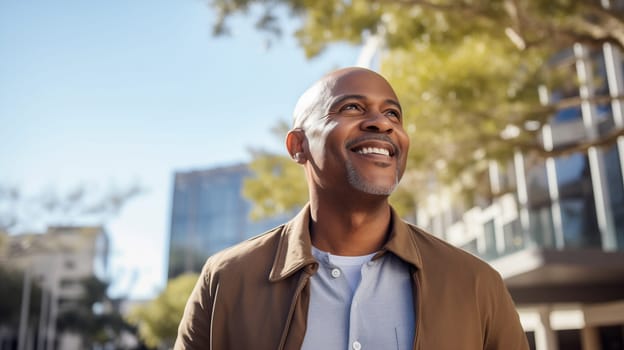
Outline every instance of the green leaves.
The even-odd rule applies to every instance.
[[[308,58],[320,54],[327,44],[336,41],[343,41],[358,44],[362,42],[362,33],[376,33],[381,19],[382,13],[379,5],[366,0],[354,0],[347,2],[325,0],[321,1],[309,1],[306,9],[303,26],[295,33]]]
[[[81,335],[83,344],[88,347],[109,343],[116,343],[119,339],[123,330],[132,331],[131,327],[124,321],[119,311],[115,306],[119,301],[112,299],[107,296],[107,291],[109,283],[101,280],[94,276],[90,276],[79,280],[73,281],[80,289],[80,297],[72,300],[67,300],[64,308],[59,312],[57,323],[59,330],[73,332]]]
[[[521,54],[508,42],[492,36],[479,34],[465,37],[454,47],[414,44],[401,49],[397,49],[385,55],[381,69],[398,93],[405,109],[404,126],[411,138],[410,161],[413,170],[434,169],[434,178],[452,182],[461,172],[468,171],[472,167],[480,167],[479,161],[485,158],[508,156],[512,152],[514,144],[500,135],[507,125],[516,125],[520,131],[524,130],[523,124],[527,118],[544,120],[548,114],[526,114],[527,110],[539,105],[537,90],[544,59],[540,54]],[[521,134],[516,138],[533,140],[533,134]]]
[[[13,326],[16,331],[19,323],[22,300],[22,289],[25,283],[24,278],[24,272],[19,270],[10,269],[5,266],[0,266],[0,279],[3,283],[0,283],[0,326],[12,328]],[[40,311],[41,288],[36,281],[31,281],[31,291],[29,305],[29,319],[36,320]],[[5,234],[0,231],[0,237]],[[0,249],[3,247],[0,244]]]
[[[182,316],[186,302],[198,278],[198,274],[185,274],[169,281],[164,291],[159,294],[157,298],[142,306],[138,306],[131,311],[128,317],[128,321],[138,326],[139,335],[146,345],[156,348],[164,345],[173,346],[177,333],[177,328]]]
[[[300,207],[307,202],[308,194],[307,186],[303,172],[302,167],[291,159],[284,156],[267,153],[257,153],[250,164],[250,168],[254,172],[255,176],[245,180],[243,190],[243,196],[250,198],[254,201],[254,206],[251,213],[252,218],[263,218],[286,212],[295,208]]]
[[[400,97],[405,111],[404,125],[411,138],[410,159],[400,193],[392,198],[410,213],[407,203],[415,204],[430,188],[431,184],[442,182],[469,196],[488,187],[483,186],[488,159],[507,160],[515,149],[539,150],[535,125],[540,126],[552,115],[558,106],[541,106],[538,97],[538,86],[544,85],[555,91],[564,84],[573,87],[577,83],[552,67],[550,61],[554,55],[578,42],[599,49],[605,42],[624,48],[624,8],[603,8],[600,1],[550,0],[315,0],[220,0],[211,2],[225,18],[236,12],[244,12],[257,5],[269,13],[283,7],[303,20],[295,34],[309,58],[320,54],[326,46],[334,42],[361,43],[366,36],[375,35],[383,41],[381,71],[392,83]],[[257,204],[254,215],[260,217],[289,210],[305,201],[305,187],[297,165],[284,157],[258,152],[251,165],[257,176],[246,183],[245,194]],[[260,17],[260,28],[275,26],[275,21],[267,21],[271,26],[264,26]]]

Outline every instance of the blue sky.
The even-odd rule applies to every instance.
[[[120,0],[98,1],[70,0],[48,1],[43,0],[23,1],[0,0],[0,184],[17,186],[27,193],[37,193],[50,188],[62,191],[82,183],[102,187],[123,187],[133,183],[140,183],[149,192],[129,203],[107,226],[112,240],[111,270],[115,293],[129,293],[136,298],[151,297],[164,286],[172,177],[175,171],[206,168],[249,160],[248,147],[257,147],[282,151],[282,142],[270,135],[269,128],[281,119],[289,119],[297,98],[309,85],[329,70],[355,64],[360,48],[343,45],[333,46],[320,57],[308,61],[291,36],[286,35],[268,50],[264,46],[266,35],[255,31],[251,18],[237,17],[232,23],[232,37],[212,38],[211,27],[214,17],[209,7],[200,0]],[[135,284],[130,283],[133,273],[139,276]],[[294,22],[290,21],[287,28],[294,28]]]

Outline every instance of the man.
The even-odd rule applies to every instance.
[[[394,91],[386,80],[375,72],[361,68],[347,68],[330,73],[306,91],[297,104],[294,115],[294,127],[288,134],[285,145],[293,159],[304,167],[309,189],[309,204],[290,222],[209,258],[187,304],[174,349],[267,349],[354,349],[418,349],[422,350],[465,349],[529,349],[512,301],[499,275],[484,262],[402,221],[388,204],[388,197],[397,185],[405,169],[409,140],[402,126],[402,110]]]

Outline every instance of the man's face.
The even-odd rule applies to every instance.
[[[326,110],[311,117],[306,124],[305,131],[309,147],[308,164],[314,183],[318,186],[342,191],[346,185],[357,190],[373,195],[389,195],[395,188],[405,169],[409,140],[402,126],[402,111],[394,91],[382,77],[368,70],[356,69],[339,72],[327,78],[327,83],[318,96]]]

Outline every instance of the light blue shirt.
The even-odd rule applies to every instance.
[[[319,270],[310,278],[310,301],[306,332],[301,350],[370,350],[412,349],[414,338],[414,312],[412,286],[408,264],[404,262],[389,252],[374,260],[370,260],[372,255],[363,257],[338,257],[314,248],[312,252],[319,263]],[[354,262],[361,266],[353,270]],[[353,274],[359,270],[360,276]]]

